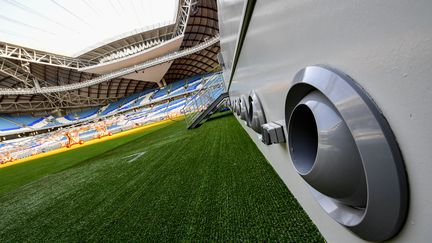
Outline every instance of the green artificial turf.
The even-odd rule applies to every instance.
[[[232,115],[210,120],[197,129],[187,131],[182,121],[163,127],[56,155],[38,160],[0,169],[0,242],[98,242],[210,241],[271,241],[294,242],[324,242],[323,238],[280,179]]]
[[[28,163],[18,164],[0,169],[0,197],[4,194],[17,188],[18,187],[44,176],[64,170],[70,167],[80,164],[80,163],[97,156],[121,145],[129,142],[147,134],[154,132],[166,126],[167,125],[159,125],[161,126],[151,128],[142,132],[117,139],[111,140],[105,142],[83,147],[78,150],[73,150],[51,156],[48,158],[37,159]]]

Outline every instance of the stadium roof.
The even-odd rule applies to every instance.
[[[121,38],[174,23],[176,18],[178,0],[88,0],[84,1],[48,0],[37,1],[31,0],[0,0],[0,41],[63,55],[77,57],[86,50],[93,49]]]
[[[176,0],[171,4],[176,7],[175,22],[155,29],[150,28],[138,33],[129,32],[130,35],[117,35],[111,38],[112,42],[106,43],[94,49],[90,46],[82,47],[78,59],[72,59],[71,63],[67,58],[61,56],[57,63],[50,63],[42,62],[48,60],[53,61],[57,60],[58,56],[48,54],[43,52],[40,57],[35,60],[24,60],[16,57],[16,53],[23,53],[27,50],[9,46],[0,38],[0,66],[7,61],[12,67],[26,71],[22,74],[40,80],[41,86],[58,87],[73,84],[82,84],[90,80],[100,77],[100,74],[88,72],[84,69],[65,65],[69,63],[76,64],[72,61],[89,61],[99,63],[101,55],[112,55],[120,50],[134,45],[139,41],[161,38],[174,40],[175,35],[182,40],[177,47],[179,52],[186,51],[206,42],[218,35],[218,20],[216,0],[201,0],[197,1],[185,0]],[[57,108],[67,111],[103,105],[125,96],[153,87],[157,87],[158,83],[135,79],[128,76],[114,78],[68,92],[45,95],[38,93],[16,95],[12,94],[0,95],[0,112],[18,112],[27,113],[31,111],[38,111],[49,112]],[[210,46],[169,62],[166,65],[168,69],[160,73],[167,84],[174,81],[195,75],[213,71],[218,68],[217,54],[219,53],[219,43]],[[0,91],[7,89],[19,90],[29,88],[28,84],[7,72],[0,70]],[[116,6],[120,1],[105,1],[108,8],[112,5]],[[186,23],[186,27],[181,28],[182,21]],[[32,55],[38,51],[28,50]],[[167,11],[172,15],[172,10],[168,7]],[[5,50],[10,52],[12,50],[15,54],[5,53]],[[5,3],[0,0],[0,4],[5,5],[10,3]],[[67,1],[79,4],[79,1]],[[82,0],[88,4],[93,2]],[[191,7],[186,10],[185,5]],[[23,23],[30,23],[23,19]],[[63,2],[57,1],[57,3],[63,4]],[[5,29],[1,25],[0,30]],[[124,10],[116,9],[120,12]]]

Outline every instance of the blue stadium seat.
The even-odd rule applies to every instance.
[[[99,111],[99,108],[93,108],[85,110],[75,113],[77,114],[76,115],[80,118],[78,119],[84,119],[94,115]]]
[[[168,89],[167,87],[166,87],[162,89],[158,89],[155,93],[152,99],[153,100],[160,98],[167,95]]]
[[[154,108],[150,111],[153,113],[157,113],[165,110],[168,106],[168,104],[164,103],[166,104],[163,104],[153,107]]]
[[[168,107],[167,111],[170,111],[180,107],[184,106],[185,104],[186,99],[184,98],[180,99],[179,99],[169,103],[169,107]]]
[[[126,98],[123,104],[120,108],[119,111],[125,110],[137,106],[142,99],[144,99],[145,98],[141,96],[143,96],[153,91],[154,90],[148,90],[138,93],[132,95],[127,97]]]
[[[54,119],[55,120],[53,120],[48,124],[41,128],[48,128],[57,126],[62,125],[63,125],[63,124]]]
[[[29,115],[15,116],[6,115],[2,115],[2,116],[19,124],[28,125],[26,126],[31,126],[43,120],[45,118],[43,117],[34,117]]]
[[[85,136],[93,134],[97,132],[96,130],[92,129],[90,130],[88,130],[80,133],[80,136]]]
[[[185,88],[184,88],[186,84],[185,80],[179,80],[181,81],[177,81],[171,84],[170,89],[170,96],[172,96],[180,94],[184,92],[185,92]]]
[[[198,81],[202,78],[199,76],[196,76],[192,77],[192,78],[188,80],[188,86],[187,90],[188,92],[190,91],[194,91],[197,87],[197,86],[201,84],[201,82],[196,82]]]
[[[101,111],[100,115],[106,115],[120,107],[124,102],[125,100],[125,98],[122,98],[115,102],[109,104],[107,108],[102,112]]]
[[[0,131],[8,131],[21,129],[22,127],[15,124],[7,120],[0,118]]]
[[[79,119],[79,118],[75,113],[72,113],[65,115],[64,118],[70,121],[80,120]]]
[[[120,128],[122,126],[118,125],[110,125],[112,126],[108,126],[107,129],[110,130],[117,128]]]

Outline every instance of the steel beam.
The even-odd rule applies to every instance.
[[[86,59],[69,57],[23,47],[3,42],[0,42],[0,57],[22,61],[47,65],[78,70],[79,69],[90,67],[101,63],[100,60],[104,61],[109,56],[122,50],[125,50],[126,56],[136,54],[132,52],[127,52],[128,48],[136,48],[141,44],[157,39],[161,41],[166,38],[179,36],[184,34],[189,16],[192,0],[185,0],[180,2],[179,13],[176,24],[175,30],[171,33],[167,33],[162,36],[152,37],[141,42],[128,44],[120,49],[102,54],[95,60],[88,60]],[[147,50],[146,49],[139,51],[141,52]]]
[[[29,88],[13,89],[15,88],[0,89],[0,95],[20,95],[43,94],[70,91],[87,87],[111,80],[112,79],[121,77],[141,70],[174,60],[182,57],[187,56],[205,49],[219,42],[219,35],[214,37],[193,47],[165,55],[145,62],[110,73],[102,75],[98,77],[85,81],[77,83],[69,84],[58,86],[45,87],[41,87],[40,90],[35,88]]]

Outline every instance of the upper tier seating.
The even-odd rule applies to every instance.
[[[186,98],[183,98],[176,100],[169,103],[168,111],[178,110],[184,107],[186,102]]]
[[[172,83],[168,85],[164,88],[148,89],[138,93],[122,98],[103,107],[91,108],[77,112],[70,113],[64,116],[58,117],[54,117],[50,115],[42,117],[34,117],[29,115],[17,116],[13,116],[5,114],[0,114],[0,135],[29,131],[36,129],[42,129],[71,124],[75,123],[84,119],[91,119],[105,116],[115,114],[121,111],[123,112],[146,105],[179,97],[183,94],[193,92],[201,87],[204,79],[215,74],[211,73],[212,74],[199,75]],[[180,99],[166,103],[153,106],[153,108],[144,109],[140,108],[141,112],[140,117],[145,117],[157,115],[162,117],[165,112],[174,110],[179,111],[184,105],[184,100]],[[222,80],[222,75],[220,72],[218,75]]]
[[[185,80],[180,80],[182,81],[179,81],[172,83],[170,87],[170,91],[169,95],[172,96],[178,95],[183,93],[186,92],[185,85],[186,87],[186,83]]]
[[[98,106],[97,108],[93,108],[81,111],[76,113],[77,115],[80,119],[84,119],[92,116],[97,114],[99,110]]]
[[[201,83],[201,77],[199,76],[195,76],[191,78],[188,81],[188,86],[186,91],[188,91],[186,92],[192,91],[198,88],[198,85],[202,84]]]
[[[1,116],[16,123],[25,125],[26,126],[32,126],[39,122],[43,121],[44,119],[44,117],[34,117],[30,115],[15,116],[7,115],[3,115]]]
[[[153,108],[151,111],[153,113],[157,113],[164,112],[164,110],[168,107],[168,103],[163,103],[165,104],[161,104],[154,107]]]
[[[105,124],[110,124],[107,128],[110,133],[115,133],[130,129],[140,125],[173,118],[180,114],[181,110],[185,106],[187,101],[193,99],[192,97],[178,97],[178,99],[168,98],[154,105],[133,109],[117,114],[120,109],[142,99],[143,93],[125,98],[113,105],[111,109],[109,105],[102,108],[104,112],[109,108],[109,112],[115,116],[104,117]],[[8,162],[9,154],[15,159],[25,158],[32,155],[63,147],[68,144],[68,140],[64,134],[68,131],[78,131],[74,129],[80,128],[79,139],[83,141],[87,141],[98,137],[99,133],[95,128],[95,124],[98,120],[89,120],[84,124],[80,124],[78,128],[75,124],[69,127],[64,127],[60,130],[54,130],[50,132],[0,142],[0,163]],[[12,131],[29,131],[29,127],[19,127],[20,123],[14,124],[14,122],[18,122],[29,124],[38,118],[26,117],[22,119],[8,120],[10,116],[4,117],[0,116],[0,133],[5,129],[18,129]],[[97,118],[100,117],[100,109],[94,108],[67,115],[72,119],[85,119],[93,116]],[[42,121],[36,124],[47,124],[46,127],[68,123],[69,125],[74,123],[64,117],[55,117],[51,116],[42,117]],[[213,90],[209,95],[216,97],[225,90],[221,87]],[[177,89],[184,89],[180,85],[176,85]]]
[[[131,108],[136,107],[140,105],[142,100],[145,99],[146,96],[154,91],[153,89],[149,90],[146,90],[142,92],[127,97],[124,103],[119,109],[119,111],[125,110]]]
[[[168,89],[166,86],[165,88],[161,88],[155,91],[157,92],[154,93],[154,97],[153,95],[152,100],[154,100],[158,99],[163,98],[163,97],[168,95]]]
[[[109,104],[110,105],[107,105],[105,109],[99,114],[102,115],[106,115],[120,107],[124,102],[125,100],[125,98],[121,98],[123,99],[119,99],[119,100]]]
[[[23,128],[23,127],[17,125],[7,120],[4,120],[6,119],[0,117],[0,131],[6,131],[17,130]]]

